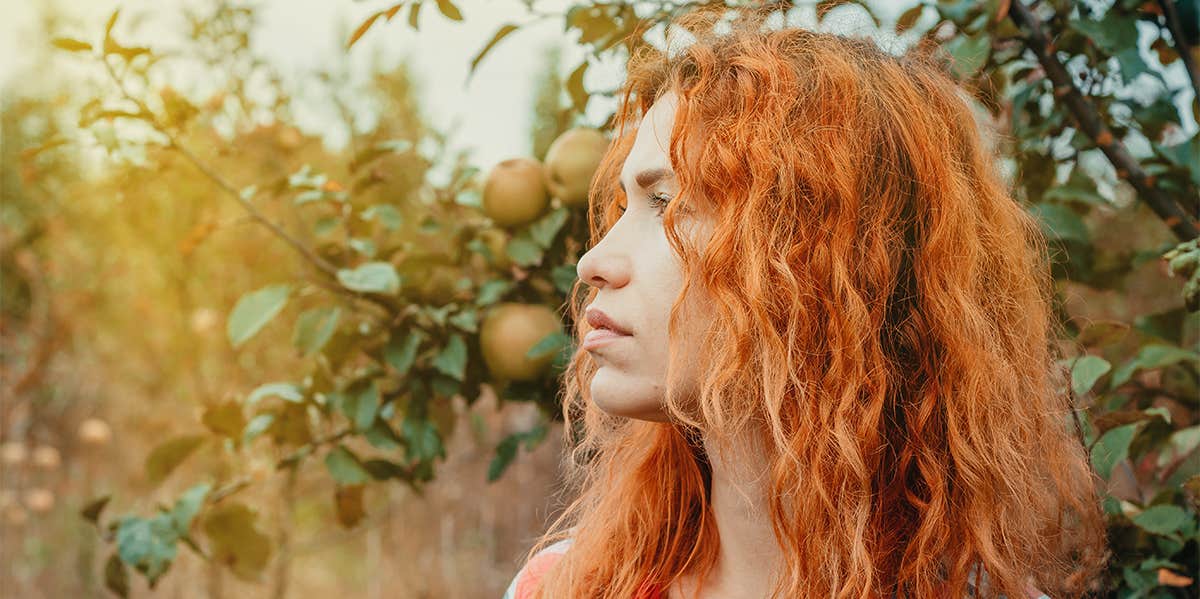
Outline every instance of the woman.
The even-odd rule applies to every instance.
[[[1077,597],[1100,575],[1106,555],[1103,512],[1055,361],[1051,279],[1036,221],[1008,194],[957,86],[917,51],[895,58],[865,41],[800,30],[766,27],[761,13],[746,14],[714,32],[720,13],[705,10],[677,21],[696,41],[673,55],[645,47],[631,59],[613,141],[591,184],[592,247],[577,264],[580,280],[571,301],[581,345],[563,379],[571,476],[579,494],[534,547],[506,597],[547,599],[883,597]]]

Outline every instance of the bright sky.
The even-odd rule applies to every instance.
[[[473,164],[485,170],[502,160],[532,153],[529,136],[536,81],[547,45],[558,45],[563,49],[559,71],[564,79],[583,57],[586,51],[575,42],[577,33],[564,34],[563,18],[545,19],[514,32],[493,48],[481,63],[469,85],[464,87],[471,59],[503,23],[523,24],[536,20],[519,0],[455,0],[465,18],[459,23],[443,17],[432,0],[421,11],[419,32],[407,27],[405,10],[389,23],[378,21],[350,51],[343,49],[350,34],[370,13],[392,6],[395,0],[258,0],[261,27],[254,38],[254,51],[274,64],[285,77],[298,84],[321,68],[344,69],[354,77],[364,78],[377,58],[383,66],[393,66],[406,56],[424,93],[421,102],[423,111],[440,131],[456,127],[450,139],[451,151],[470,149]],[[94,41],[102,32],[104,22],[117,6],[123,9],[116,31],[135,45],[170,46],[173,33],[185,30],[179,7],[197,5],[197,0],[89,0],[85,2],[0,0],[0,80],[17,89],[22,83],[10,79],[31,61],[20,49],[32,43],[46,43],[35,35],[41,5],[54,5],[70,19],[58,34]],[[621,64],[611,62],[589,66],[585,79],[587,89],[612,89],[620,83]],[[828,15],[832,27],[868,33],[870,21],[858,7],[841,7]],[[331,115],[316,105],[298,111],[299,124],[308,131],[328,133]],[[599,125],[616,104],[598,96],[591,101],[587,115],[588,124]],[[913,1],[879,2],[878,15],[886,22],[892,20]],[[562,13],[574,3],[568,0],[536,0],[536,11]],[[175,88],[205,97],[203,82],[172,81]],[[811,24],[812,9],[810,5],[793,10],[798,23]],[[147,40],[144,32],[160,28],[167,34]],[[128,29],[137,15],[144,15],[148,23]],[[332,144],[341,144],[340,133],[326,137]]]

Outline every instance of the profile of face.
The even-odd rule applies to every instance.
[[[602,311],[619,327],[631,333],[627,336],[612,336],[594,345],[584,342],[598,368],[589,386],[593,403],[609,414],[651,421],[667,421],[664,409],[668,360],[668,324],[671,305],[683,287],[682,267],[666,235],[661,213],[667,204],[677,198],[679,189],[668,152],[678,96],[669,91],[654,102],[637,129],[635,140],[619,176],[627,199],[624,212],[607,234],[578,261],[577,270],[580,280],[599,289],[587,312]],[[695,395],[696,357],[703,331],[693,324],[702,322],[702,302],[694,301],[693,285],[685,302],[681,330],[677,332],[676,346],[682,370],[677,379],[683,398]],[[675,214],[680,233],[698,239],[712,231],[707,222],[689,221],[691,212]]]

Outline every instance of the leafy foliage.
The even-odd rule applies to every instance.
[[[269,350],[262,338],[281,325],[305,371],[288,380],[256,381],[235,397],[206,400],[198,433],[171,438],[148,453],[145,478],[158,485],[203,448],[213,461],[201,465],[213,481],[196,484],[148,516],[127,515],[104,525],[105,497],[81,512],[116,546],[103,569],[107,587],[120,597],[129,594],[128,567],[154,585],[168,570],[183,545],[249,581],[258,579],[276,552],[253,507],[229,496],[260,481],[228,466],[266,455],[285,476],[322,460],[334,493],[328,496],[340,526],[355,527],[368,515],[363,493],[372,485],[397,482],[418,490],[434,478],[452,428],[452,399],[475,400],[492,378],[481,357],[479,318],[494,303],[519,302],[558,308],[577,279],[575,264],[589,234],[585,213],[554,204],[534,222],[501,232],[479,210],[478,168],[443,155],[439,136],[415,123],[395,123],[353,135],[351,156],[334,159],[292,127],[243,127],[229,140],[210,133],[226,114],[224,102],[197,104],[167,87],[151,94],[151,74],[171,58],[155,48],[123,45],[113,33],[120,13],[111,14],[100,45],[63,36],[52,45],[80,59],[91,59],[109,76],[110,90],[81,106],[77,125],[113,157],[137,147],[157,166],[180,160],[204,175],[212,193],[237,206],[265,235],[262,246],[285,248],[305,270],[292,280],[249,283],[226,315],[225,349],[248,361]],[[921,3],[901,13],[894,30],[941,46],[949,68],[1007,132],[999,148],[1014,172],[1014,194],[1039,220],[1056,251],[1054,266],[1068,341],[1079,353],[1069,361],[1070,391],[1079,398],[1080,437],[1109,490],[1105,500],[1115,558],[1102,587],[1124,597],[1175,597],[1193,582],[1184,574],[1200,570],[1200,423],[1200,348],[1196,347],[1200,288],[1200,252],[1195,241],[1200,177],[1194,36],[1178,14],[1195,11],[1195,2],[1116,2],[1104,10],[1083,3],[955,0]],[[580,118],[593,94],[583,84],[589,64],[608,55],[627,56],[647,42],[641,34],[688,6],[662,6],[644,18],[624,3],[583,3],[556,16],[588,53],[541,107],[555,131]],[[541,409],[537,424],[502,438],[484,477],[498,480],[520,452],[539,444],[556,416],[557,381],[573,339],[557,333],[544,338],[525,355],[559,357],[538,381],[497,385],[501,401],[527,401]],[[1146,281],[1145,265],[1163,265],[1153,284],[1173,292],[1170,304],[1149,312],[1134,304],[1100,322],[1066,300],[1069,293],[1124,295],[1132,281]],[[370,15],[349,37],[348,48],[407,8],[407,26],[417,29],[422,2],[400,2]],[[193,215],[177,238],[184,261],[219,227]],[[210,168],[211,157],[257,145],[267,149],[232,173]],[[492,50],[524,25],[507,21],[470,61],[472,74]],[[818,2],[818,16],[863,9],[879,24],[866,2]],[[1188,87],[1163,74],[1173,69],[1193,85],[1190,135],[1179,107]],[[1139,236],[1118,236],[1106,230],[1118,216],[1136,223]],[[455,2],[436,0],[440,15],[455,22],[466,18]],[[565,91],[571,103],[559,106],[558,91]],[[282,117],[287,111],[278,105],[264,108]],[[130,220],[154,216],[130,210]]]

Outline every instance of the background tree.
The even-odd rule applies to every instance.
[[[501,225],[482,198],[493,173],[481,173],[465,154],[447,155],[444,136],[423,125],[404,74],[383,75],[364,91],[398,115],[363,133],[349,122],[350,152],[338,154],[290,125],[289,96],[269,68],[247,52],[254,11],[221,3],[192,17],[191,46],[168,54],[145,42],[115,13],[91,35],[57,38],[54,45],[91,65],[104,81],[75,106],[73,142],[105,148],[105,174],[70,185],[57,219],[80,226],[37,248],[54,254],[72,284],[53,288],[102,327],[79,345],[73,364],[89,367],[103,393],[135,395],[145,407],[129,418],[141,429],[166,431],[153,447],[123,442],[114,457],[146,465],[140,476],[82,509],[109,547],[102,570],[109,590],[124,596],[144,582],[153,588],[186,552],[210,565],[206,591],[220,597],[234,580],[272,581],[273,595],[285,595],[297,542],[288,535],[310,497],[319,498],[323,520],[345,528],[378,527],[394,505],[372,500],[400,489],[422,495],[453,460],[446,447],[469,412],[472,435],[489,443],[488,469],[473,476],[498,483],[520,454],[537,450],[558,417],[557,380],[572,345],[570,323],[517,314],[557,315],[576,280],[575,265],[588,240],[585,211],[556,197],[539,204],[536,218]],[[1123,597],[1200,597],[1197,498],[1200,493],[1200,354],[1197,350],[1200,273],[1196,236],[1200,178],[1194,1],[1083,3],[962,0],[918,3],[887,25],[863,2],[825,1],[795,5],[820,20],[838,11],[860,11],[912,42],[939,46],[951,72],[974,94],[983,124],[993,130],[1017,199],[1040,218],[1058,252],[1054,265],[1066,355],[1080,436],[1104,485],[1114,560],[1097,590]],[[601,58],[625,59],[646,41],[645,33],[678,13],[716,2],[578,3],[561,14],[530,11],[533,20],[504,22],[471,61],[472,70],[484,64],[489,50],[537,20],[559,19],[588,53],[561,84],[572,102],[562,109],[544,82],[537,110],[562,129],[583,124],[591,92],[583,84],[587,68]],[[383,4],[348,37],[348,47],[382,27],[418,27],[423,8],[460,21],[465,16],[452,0]],[[186,65],[224,77],[223,91],[202,101],[164,85],[164,72]],[[66,158],[68,145],[51,138],[21,150],[26,166]],[[506,426],[489,426],[474,408],[487,401],[529,408]],[[548,325],[535,340],[486,333],[526,317]],[[493,354],[521,355],[536,376],[522,378],[488,360]],[[11,426],[5,432],[15,456],[32,442]],[[783,11],[792,3],[729,3]]]

